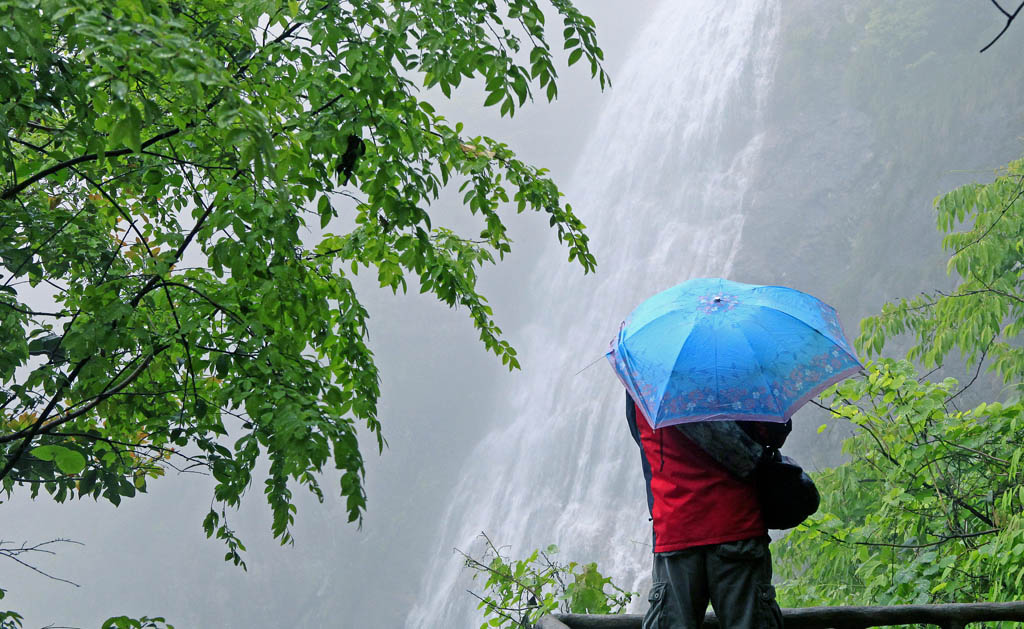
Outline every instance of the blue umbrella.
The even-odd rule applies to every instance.
[[[636,308],[622,324],[606,355],[614,370],[654,428],[695,421],[730,420],[785,421],[803,404],[832,384],[863,369],[844,334],[834,309],[810,295],[787,287],[751,285],[713,278],[690,280],[655,295]]]

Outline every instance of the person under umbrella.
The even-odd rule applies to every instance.
[[[724,629],[771,628],[782,626],[782,615],[775,598],[766,521],[756,480],[791,430],[790,416],[797,408],[826,387],[862,369],[844,336],[833,309],[812,297],[789,288],[752,286],[720,279],[699,279],[686,282],[646,300],[623,322],[607,356],[627,391],[626,417],[631,434],[639,446],[653,528],[652,584],[643,629],[688,629],[701,627],[709,601]]]

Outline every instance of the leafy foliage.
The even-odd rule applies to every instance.
[[[102,629],[174,629],[173,625],[167,624],[163,618],[157,617],[152,618],[144,616],[138,619],[125,616],[108,618],[102,625]],[[24,629],[24,617],[18,613],[13,611],[0,611],[0,629]],[[0,589],[0,600],[4,597],[5,591]]]
[[[1020,264],[1024,254],[1021,236],[1024,231],[1024,162],[1017,161],[1008,165],[1003,173],[990,184],[973,184],[961,187],[937,200],[938,228],[946,234],[942,244],[951,254],[946,270],[957,273],[958,282],[954,292],[939,291],[885,305],[880,316],[864,319],[857,349],[868,354],[879,354],[887,339],[906,332],[911,333],[916,341],[907,356],[927,368],[940,367],[953,349],[964,355],[969,363],[978,364],[988,358],[988,368],[999,374],[1006,383],[1016,386],[1024,376],[1024,348],[1013,342],[1024,327],[1024,299]],[[967,229],[960,228],[967,221],[971,221]]]
[[[863,354],[879,354],[891,338],[907,333],[915,340],[906,360],[881,359],[869,364],[868,378],[843,382],[827,395],[832,413],[853,423],[856,433],[843,444],[851,462],[816,475],[824,500],[822,511],[781,541],[776,556],[785,582],[781,595],[785,605],[838,604],[878,604],[1015,600],[1024,597],[1024,447],[1024,410],[1019,393],[1024,360],[1018,337],[1024,297],[1021,284],[1021,235],[1024,230],[1024,162],[1013,162],[992,183],[967,185],[936,200],[939,229],[946,233],[943,246],[951,253],[948,269],[957,279],[955,290],[932,293],[886,305],[880,315],[863,320],[856,344]],[[1010,386],[1002,400],[961,409],[966,392],[986,366]],[[952,351],[964,357],[975,372],[966,386],[951,377],[934,383],[918,373],[913,361],[933,370],[945,365]]]
[[[418,84],[448,95],[465,80],[479,78],[491,104],[510,117],[538,93],[555,99],[557,74],[544,11],[535,0],[473,2],[422,0],[332,2],[255,0],[0,0],[0,260],[0,479],[7,494],[27,485],[32,496],[103,498],[116,505],[144,490],[169,467],[213,474],[215,504],[203,524],[207,534],[225,540],[228,560],[241,565],[244,546],[226,522],[226,508],[237,506],[253,482],[258,460],[270,462],[262,485],[273,514],[273,535],[290,542],[296,485],[324,498],[317,473],[335,467],[350,521],[359,520],[366,504],[357,429],[363,425],[382,449],[385,442],[377,415],[378,373],[367,343],[367,312],[353,289],[352,275],[373,272],[382,288],[407,290],[410,280],[445,304],[466,309],[484,345],[512,369],[519,365],[476,284],[478,270],[510,251],[505,210],[541,212],[584,272],[595,269],[583,226],[544,169],[521,162],[507,145],[490,137],[467,137],[462,124],[449,122],[421,95]],[[592,22],[568,0],[551,0],[570,65],[583,60],[603,87],[607,82]],[[464,204],[483,226],[478,234],[462,235],[434,222],[428,210],[448,185],[461,187]]]
[[[963,412],[946,406],[959,385],[951,378],[940,383],[920,382],[910,362],[885,359],[871,365],[869,378],[844,382],[833,394],[831,409],[857,426],[856,434],[843,444],[851,463],[817,475],[824,502],[820,512],[786,539],[777,555],[789,579],[785,590],[787,604],[883,604],[1018,599],[1024,577],[1024,476],[1020,464],[1024,449],[1018,440],[1024,425],[1024,408],[1019,404],[982,404]]]
[[[556,545],[550,545],[544,550],[535,550],[524,559],[514,559],[502,554],[502,549],[494,545],[486,534],[480,534],[485,544],[482,555],[478,558],[463,553],[466,567],[473,571],[473,579],[485,578],[483,595],[470,592],[479,599],[478,609],[483,610],[485,621],[480,628],[532,626],[542,616],[555,612],[605,615],[622,613],[636,593],[623,590],[598,571],[596,563],[581,565],[575,562],[559,563],[552,558],[559,551]]]
[[[146,616],[136,619],[125,616],[111,617],[103,623],[101,629],[174,629],[173,625],[167,624],[163,618],[157,617],[151,618]]]
[[[19,613],[8,610],[0,610],[0,629],[21,629],[23,626],[23,618]],[[4,598],[6,594],[6,590],[0,589],[0,599]]]

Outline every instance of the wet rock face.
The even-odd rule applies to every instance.
[[[1019,156],[1024,147],[1016,136],[1024,117],[1024,102],[1019,97],[1024,80],[1013,46],[996,47],[981,56],[978,50],[1002,24],[985,3],[942,6],[922,0],[863,0],[842,3],[841,10],[822,13],[820,2],[793,0],[784,4],[773,85],[765,111],[764,145],[744,207],[745,220],[742,245],[733,270],[736,278],[754,282],[770,281],[821,288],[821,297],[832,300],[849,326],[878,309],[884,300],[945,285],[939,237],[935,230],[932,201],[938,195],[971,180],[991,178],[993,168]]]
[[[1019,136],[1024,120],[1024,71],[1014,59],[1020,46],[996,46],[982,56],[977,51],[1001,25],[982,2],[952,6],[922,1],[859,0],[843,3],[841,10],[822,13],[820,4],[811,0],[792,0],[783,4],[778,51],[768,101],[764,104],[761,152],[752,167],[749,193],[743,198],[743,230],[731,277],[743,282],[784,284],[807,290],[836,306],[852,339],[861,318],[878,312],[885,301],[950,286],[932,207],[934,198],[966,182],[992,179],[994,169],[1024,153]],[[806,462],[812,467],[838,463],[838,442],[826,448],[814,431],[820,421],[800,421],[789,445],[797,452],[814,452]]]
[[[825,269],[833,276],[848,274],[850,261],[847,255],[838,260],[836,253],[848,248],[850,231],[861,207],[877,205],[883,195],[879,181],[885,167],[879,162],[870,121],[866,115],[853,109],[822,107],[803,112],[786,120],[771,123],[765,134],[763,158],[754,176],[753,191],[746,201],[743,241],[736,263],[736,275],[746,277],[750,273],[752,283],[789,282],[795,286],[818,284]]]

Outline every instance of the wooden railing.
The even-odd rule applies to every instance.
[[[1024,601],[1018,602],[996,603],[839,607],[786,608],[782,610],[785,625],[785,629],[863,629],[871,627],[918,624],[936,625],[945,629],[962,629],[970,623],[1004,621],[1024,622]],[[630,614],[609,616],[569,614],[547,616],[541,619],[537,625],[538,629],[640,629],[643,616]],[[709,612],[703,625],[709,629],[718,629],[719,625],[713,612]]]

